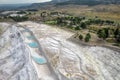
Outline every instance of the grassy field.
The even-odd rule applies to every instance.
[[[41,19],[40,16],[41,13],[45,11],[46,12],[48,13],[53,12],[60,12],[71,15],[78,16],[84,16],[89,18],[93,18],[97,17],[101,19],[108,20],[113,20],[118,23],[120,23],[120,5],[101,5],[93,6],[79,5],[65,5],[63,6],[56,6],[58,7],[52,6],[48,8],[50,9],[45,8],[47,9],[41,9],[36,12],[32,13],[29,17],[31,17],[32,20],[38,20],[38,18]],[[49,19],[51,18],[50,16]]]
[[[50,9],[53,11],[57,11],[62,12],[73,15],[77,16],[81,16],[94,17],[96,16],[102,19],[112,19],[116,21],[120,21],[120,5],[102,5],[92,6],[88,6],[74,5],[66,5],[68,6],[64,6],[54,7]],[[48,9],[47,11],[49,11]]]

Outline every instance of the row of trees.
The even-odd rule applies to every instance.
[[[113,25],[114,23],[114,21],[108,20],[104,20],[96,18],[94,19],[89,19],[84,22],[88,25],[93,24],[99,24],[103,25],[104,24]]]
[[[17,14],[26,14],[28,13],[24,11],[21,11],[17,12]]]
[[[83,37],[85,42],[89,42],[91,38],[91,37],[90,33],[87,33],[84,39],[83,35],[80,34],[79,37],[80,40],[83,40]]]
[[[72,25],[76,25],[80,24],[81,21],[85,19],[85,17],[75,17],[70,16],[66,17],[60,17],[56,18],[57,23],[59,24],[67,22],[68,23]]]
[[[59,17],[59,19],[63,20],[64,21],[68,20],[72,22],[74,26],[75,24],[79,24],[81,21],[85,20],[85,22],[87,25],[90,25],[90,24],[110,24],[111,25],[111,24],[114,24],[114,21],[111,20],[103,20],[98,18],[93,18],[93,19],[86,19],[86,17],[73,17],[73,16],[68,16],[68,17]],[[86,19],[86,20],[85,19]]]
[[[99,29],[97,33],[98,37],[103,39],[104,41],[107,37],[108,38],[112,35],[112,39],[113,38],[118,42],[120,42],[120,29],[118,28],[114,29],[106,28],[101,28],[103,29]],[[111,34],[111,33],[112,33],[112,34]]]
[[[25,21],[29,19],[28,18],[27,16],[21,16],[23,17],[17,16],[15,17],[9,17],[12,19],[17,22]]]
[[[76,26],[75,29],[76,30],[80,30],[82,28],[83,29],[88,28],[86,27],[92,24],[98,24],[102,25],[105,24],[109,25],[113,25],[115,22],[110,20],[102,20],[97,18],[91,19],[87,19],[84,17],[74,17],[68,16],[70,17],[59,17],[56,19],[57,25],[68,26],[68,25],[72,26]]]
[[[83,22],[81,22],[80,25],[75,27],[75,30],[80,30],[81,28],[84,29],[88,26]]]

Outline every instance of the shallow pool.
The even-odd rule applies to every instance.
[[[27,38],[31,40],[35,38],[34,36],[27,36]]]
[[[32,42],[27,44],[32,48],[38,48],[38,44],[36,42]]]
[[[25,29],[20,32],[29,32],[29,30]]]
[[[45,58],[43,57],[39,58],[39,57],[32,56],[33,59],[36,63],[41,64],[45,64],[47,62]]]

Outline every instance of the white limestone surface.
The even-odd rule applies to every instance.
[[[67,40],[67,39],[71,37],[74,33],[70,32],[54,27],[48,26],[49,25],[39,24],[34,22],[29,22],[23,22],[18,24],[24,26],[32,31],[41,45],[43,49],[48,60],[56,72],[59,73],[58,75],[62,74],[70,80],[120,80],[120,52],[114,51],[104,47],[94,46],[86,46],[74,44],[74,43]]]
[[[29,51],[26,47],[26,46],[23,41],[22,36],[17,27],[15,26],[17,25],[13,25],[6,23],[0,23],[0,27],[5,31],[0,36],[0,80],[37,80],[37,76],[33,66],[31,60],[30,61]]]

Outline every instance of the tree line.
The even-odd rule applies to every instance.
[[[97,24],[101,25],[105,25],[103,24],[109,25],[113,25],[116,23],[114,21],[110,20],[103,20],[98,18],[90,19],[86,19],[86,17],[58,17],[57,19],[56,17],[57,25],[66,26],[75,26],[74,30],[75,28],[75,30],[86,29],[87,27],[88,26],[94,24],[96,24],[99,25]]]
[[[120,43],[120,28],[119,27],[115,29],[105,28],[99,29],[97,32],[98,37],[103,39],[104,40],[107,38],[111,37],[112,34],[112,38],[114,38],[116,42]]]
[[[9,17],[12,19],[17,22],[25,21],[29,19],[27,18],[29,17],[25,16],[20,17],[22,16],[16,16],[14,17]]]

